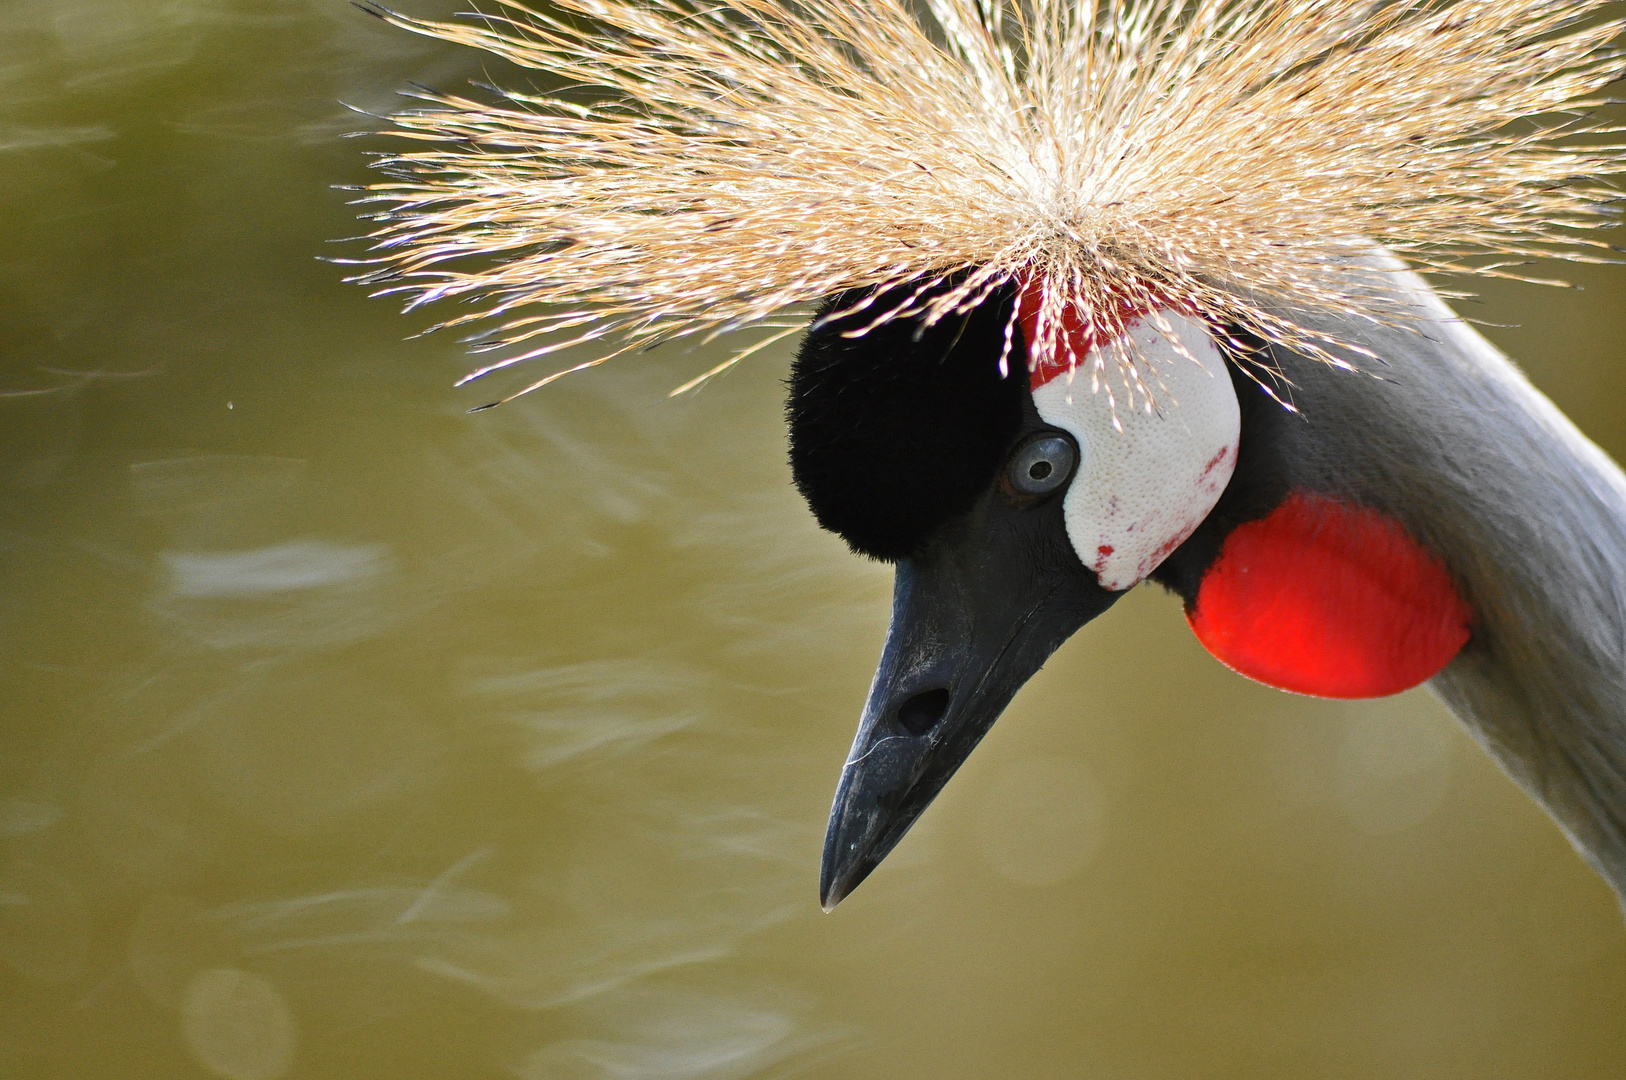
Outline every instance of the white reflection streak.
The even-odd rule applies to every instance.
[[[676,855],[661,875],[662,913],[654,916],[639,891],[606,886],[600,873],[576,879],[587,887],[566,909],[553,908],[545,918],[529,918],[511,932],[488,936],[467,935],[441,941],[439,950],[414,962],[422,970],[469,985],[513,1007],[541,1011],[574,1006],[609,1007],[645,980],[731,957],[747,938],[783,921],[806,907],[788,900],[783,865],[798,838],[798,827],[776,820],[754,808],[709,808],[697,812],[663,800],[643,807],[662,827],[651,833],[628,834],[624,828],[612,831],[630,843],[622,858],[638,861],[633,848],[641,844],[646,858]],[[562,868],[553,880],[568,880],[571,868]]]
[[[887,610],[876,598],[890,593],[890,569],[878,564],[854,562],[841,543],[818,530],[794,491],[788,485],[768,491],[727,492],[727,505],[687,517],[673,543],[698,549],[728,566],[728,573],[714,576],[695,600],[702,617],[736,632],[728,651],[748,655],[805,656],[828,650],[832,642],[848,642],[873,632],[877,612]]]
[[[395,567],[390,547],[380,544],[345,544],[322,540],[296,540],[246,550],[161,552],[162,584],[155,598],[154,611],[176,622],[186,634],[213,647],[307,647],[314,644],[359,640],[377,635],[402,614],[400,599],[386,586]]]
[[[603,750],[629,751],[697,724],[705,714],[701,708],[672,709],[672,702],[696,697],[696,691],[708,681],[707,673],[686,666],[636,658],[622,658],[557,665],[515,673],[473,679],[469,688],[475,695],[505,699],[541,698],[543,707],[514,710],[508,718],[536,738],[524,760],[527,766],[538,771]]]
[[[222,598],[245,597],[331,586],[377,576],[386,567],[389,549],[382,545],[346,546],[323,541],[293,541],[249,551],[223,552],[164,552],[159,557],[169,571],[173,595],[188,598]]]
[[[502,895],[479,889],[450,887],[449,882],[489,854],[480,850],[458,862],[425,886],[378,886],[329,892],[281,900],[234,904],[215,910],[214,917],[232,927],[244,941],[243,952],[249,955],[364,945],[415,944],[438,941],[451,927],[490,922],[510,916],[513,907]]]
[[[801,864],[803,850],[796,845],[798,840],[818,841],[817,827],[806,823],[792,823],[774,817],[755,807],[740,807],[684,817],[684,822],[692,831],[703,832],[709,850],[693,853],[692,858],[715,854],[742,855],[797,866]]]
[[[196,15],[214,5],[178,3],[133,3],[128,0],[84,0],[59,2],[47,6],[48,18],[40,20],[53,35],[69,73],[63,85],[71,89],[94,87],[106,90],[151,79],[191,61],[197,47]]]
[[[615,1038],[572,1038],[544,1047],[513,1071],[527,1080],[729,1080],[754,1075],[831,1040],[835,1032],[810,1030],[803,1019],[804,1005],[781,994],[756,992],[749,1000],[676,991],[649,991],[630,995],[604,1011],[600,1024],[620,1030]]]
[[[426,886],[418,898],[394,920],[399,925],[414,921],[441,901],[448,886],[469,869],[492,854],[489,847],[474,852],[450,866]]]
[[[65,813],[61,807],[53,803],[27,800],[13,797],[0,804],[0,836],[17,837],[45,831],[62,819]]]
[[[596,979],[574,983],[561,992],[533,997],[524,984],[525,976],[503,977],[461,966],[441,958],[421,957],[415,964],[424,971],[467,983],[509,1004],[540,1011],[556,1009],[596,998],[650,976],[725,958],[734,951],[731,945],[711,944],[684,951],[673,952],[633,962],[622,962],[612,973]],[[595,956],[588,959],[587,964],[593,964],[606,958]]]
[[[735,955],[743,939],[791,916],[797,906],[787,904],[752,918],[723,915],[708,921],[697,916],[676,919],[654,919],[636,916],[612,922],[604,919],[576,929],[570,941],[553,940],[543,931],[484,941],[466,940],[454,943],[467,959],[428,954],[413,961],[420,970],[467,984],[512,1007],[544,1012],[594,1002],[613,1002],[619,995],[649,978],[719,961]]]
[[[105,125],[67,126],[52,128],[12,126],[0,129],[0,153],[78,146],[88,143],[101,142],[114,138],[116,133]]]

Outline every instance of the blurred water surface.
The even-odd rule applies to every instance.
[[[518,83],[528,77],[391,30],[338,0],[10,0],[0,15],[0,1076],[40,1078],[482,1077],[655,1080],[767,1077],[1456,1078],[1619,1077],[1626,1038],[1626,932],[1609,892],[1424,691],[1359,705],[1293,699],[1232,677],[1192,642],[1173,599],[1143,588],[1071,643],[1032,683],[886,867],[828,918],[814,896],[823,819],[884,631],[890,575],[817,531],[788,484],[779,407],[787,351],[760,356],[697,394],[669,402],[664,394],[718,357],[675,350],[589,372],[499,411],[467,416],[487,391],[449,388],[468,361],[454,340],[402,340],[427,322],[365,298],[316,257],[357,229],[335,185],[366,180],[353,105],[385,111],[408,80],[453,87],[483,73]],[[1626,454],[1626,273],[1573,270],[1586,292],[1499,288],[1471,310],[1606,450]]]

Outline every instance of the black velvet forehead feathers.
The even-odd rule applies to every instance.
[[[854,338],[841,333],[864,326],[906,294],[884,296],[863,309],[809,331],[792,368],[787,408],[791,464],[795,482],[822,526],[841,535],[856,552],[891,562],[916,552],[941,525],[967,512],[993,479],[1018,432],[1028,389],[1020,329],[1015,330],[1006,378],[998,370],[1015,291],[1007,287],[962,318],[949,318],[923,330],[917,320],[898,319]],[[867,294],[856,290],[827,300],[819,316],[854,306]]]

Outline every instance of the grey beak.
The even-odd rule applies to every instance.
[[[919,555],[897,563],[890,629],[853,746],[842,772],[828,828],[821,871],[821,903],[827,912],[855,889],[889,853],[983,737],[1019,689],[1070,635],[1109,607],[1121,594],[1104,591],[1078,560],[1066,536],[1059,497],[1039,506],[1017,506],[991,490],[968,516],[947,526]]]

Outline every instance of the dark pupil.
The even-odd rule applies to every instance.
[[[1041,481],[1047,478],[1053,472],[1053,467],[1051,463],[1047,461],[1041,460],[1034,463],[1029,470],[1029,474],[1030,478],[1036,481]]]

